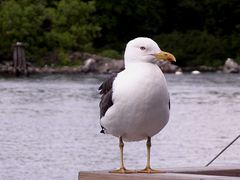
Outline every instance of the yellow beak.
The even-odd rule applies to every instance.
[[[162,51],[159,53],[154,54],[154,56],[155,56],[157,60],[172,61],[176,62],[176,57],[175,59],[174,55],[170,54],[172,53]]]

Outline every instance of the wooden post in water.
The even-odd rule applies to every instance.
[[[25,47],[23,43],[19,42],[17,42],[17,43],[13,45],[14,50],[13,51],[13,70],[15,75],[18,76],[22,74],[24,75],[28,75],[28,71],[27,66],[25,55]]]

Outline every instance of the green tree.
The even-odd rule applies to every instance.
[[[194,0],[131,0],[112,1],[110,0],[1,0],[0,5],[0,59],[10,59],[12,55],[10,49],[11,45],[17,41],[21,41],[28,44],[27,50],[32,59],[39,59],[52,52],[60,59],[60,64],[68,64],[67,55],[67,51],[92,51],[92,45],[95,49],[94,52],[101,52],[108,55],[115,56],[123,51],[127,42],[131,39],[140,36],[146,36],[156,39],[162,49],[171,50],[176,54],[178,64],[182,66],[201,65],[219,65],[228,57],[240,59],[240,4],[238,0],[204,0],[200,1]]]
[[[172,52],[177,58],[178,65],[183,66],[195,66],[202,65],[213,66],[217,66],[222,65],[224,60],[228,57],[228,43],[227,39],[223,38],[218,38],[204,31],[189,31],[185,33],[181,33],[176,31],[171,33],[159,35],[153,38],[158,42],[160,46],[167,50]]]
[[[56,48],[56,47],[68,50],[85,50],[92,45],[93,38],[95,38],[100,30],[100,28],[91,15],[95,10],[95,6],[93,1],[84,2],[77,0],[62,0],[57,3],[56,8],[46,8],[46,18],[49,22],[49,31],[45,33],[45,35],[47,42],[46,42],[49,48]]]
[[[239,44],[240,40],[238,35],[240,31],[240,4],[238,0],[205,0],[201,1],[193,0],[144,0],[140,2],[137,0],[129,1],[125,0],[121,1],[100,0],[96,0],[96,15],[99,16],[99,22],[102,28],[101,37],[95,39],[95,47],[107,49],[116,49],[123,52],[126,42],[138,36],[145,36],[157,39],[160,44],[161,48],[168,50],[170,48],[176,52],[177,60],[177,64],[182,66],[203,65],[220,65],[228,57],[240,57]]]
[[[163,6],[162,1],[148,0],[141,0],[143,1],[135,0],[123,0],[119,1],[103,0],[96,0],[96,12],[95,14],[102,29],[100,37],[95,39],[95,48],[102,48],[122,50],[126,42],[138,36],[151,36],[161,31],[165,22],[166,9]]]
[[[23,1],[20,3],[14,0],[5,1],[1,2],[0,11],[0,23],[1,21],[0,28],[0,49],[1,49],[0,53],[0,57],[11,58],[11,53],[10,49],[13,43],[19,41],[27,43],[31,47],[36,47],[42,39],[39,37],[39,33],[41,34],[39,27],[40,27],[44,18],[44,8],[43,4],[37,2],[33,4],[27,4],[28,1]]]
[[[53,1],[45,0],[40,1],[26,0],[6,0],[1,2],[0,7],[0,49],[1,47],[0,55],[1,59],[10,59],[12,55],[10,49],[13,43],[20,41],[28,45],[27,50],[29,54],[29,57],[35,61],[40,59],[49,52],[55,52],[60,54],[60,57],[67,57],[63,55],[63,53],[72,50],[86,50],[91,48],[93,39],[97,36],[100,29],[92,14],[95,10],[95,5],[93,1],[85,2],[78,0],[57,0]]]

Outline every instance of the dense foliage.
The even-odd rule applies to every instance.
[[[93,1],[84,2],[77,0],[67,0],[53,1],[41,0],[37,1],[31,0],[7,0],[1,2],[0,11],[0,34],[1,32],[0,41],[0,55],[1,59],[7,59],[11,58],[11,49],[12,44],[18,41],[23,42],[27,45],[29,56],[34,62],[42,65],[43,57],[49,54],[49,52],[57,54],[58,58],[56,59],[59,64],[68,65],[68,60],[64,53],[70,50],[86,50],[92,46],[92,42],[99,32],[100,28],[91,15],[95,10],[95,5]],[[51,61],[53,57],[51,54],[47,60]]]
[[[87,51],[101,54],[106,56],[119,57],[124,50],[126,42],[138,36],[145,36],[150,37],[157,41],[162,49],[173,52],[176,56],[178,65],[183,66],[196,66],[200,65],[217,66],[222,64],[228,56],[240,60],[240,4],[238,0],[204,0],[200,1],[194,0],[123,0],[119,1],[105,0],[14,0],[2,0],[0,6],[0,61],[8,59],[11,59],[11,47],[14,42],[21,41],[27,43],[28,56],[32,61],[38,64],[52,63],[52,58],[49,54],[55,53],[57,57],[55,63],[65,65],[70,64],[66,53],[72,51]]]

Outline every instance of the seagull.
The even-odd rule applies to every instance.
[[[124,63],[125,69],[117,74],[113,75],[108,79],[102,83],[99,89],[101,95],[100,108],[100,117],[101,133],[110,134],[118,138],[119,138],[120,156],[120,168],[109,172],[114,173],[131,173],[135,172],[142,173],[158,173],[159,171],[151,168],[150,163],[151,138],[163,129],[169,120],[170,100],[165,77],[158,65],[155,63],[158,61],[176,61],[175,57],[170,53],[162,51],[156,42],[149,38],[143,37],[139,37],[132,40],[127,43],[124,55]],[[147,145],[147,163],[145,169],[138,171],[133,171],[126,169],[124,165],[123,154],[124,141],[139,141],[142,140],[147,140],[146,147]]]

